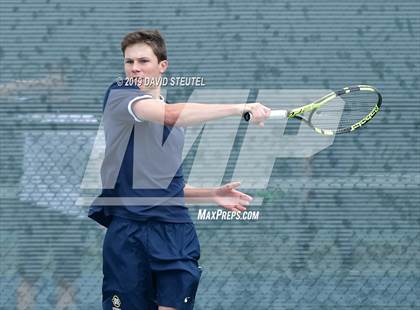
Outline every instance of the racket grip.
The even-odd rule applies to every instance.
[[[286,118],[288,115],[288,111],[286,110],[272,110],[270,113],[270,118]],[[250,112],[245,112],[243,115],[244,120],[248,122],[252,119],[252,113]]]
[[[252,119],[252,113],[250,112],[245,112],[243,115],[243,119],[248,122]]]

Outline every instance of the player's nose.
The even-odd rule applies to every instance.
[[[133,72],[137,72],[135,73],[141,72],[141,67],[139,63],[135,62],[133,65],[132,70]]]

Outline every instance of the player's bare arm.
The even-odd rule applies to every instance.
[[[133,111],[138,118],[142,120],[152,121],[171,126],[185,127],[230,116],[241,116],[246,112],[251,112],[253,116],[253,122],[263,126],[265,120],[270,116],[270,109],[260,103],[238,104],[213,104],[191,103],[187,103],[165,104],[159,100],[151,99],[145,99],[140,101],[135,102],[132,107]]]

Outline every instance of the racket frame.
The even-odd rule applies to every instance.
[[[371,120],[380,110],[382,103],[382,97],[376,88],[369,85],[357,85],[353,86],[349,86],[337,91],[333,91],[311,103],[291,110],[275,110],[271,111],[270,117],[279,118],[295,118],[303,121],[314,130],[318,133],[324,135],[331,135],[351,132],[359,128]],[[333,99],[356,91],[368,91],[376,93],[378,100],[370,112],[363,118],[349,127],[333,130],[323,129],[316,127],[311,123],[311,119],[315,111]],[[242,116],[246,121],[250,121],[253,115],[249,112],[247,112]],[[305,118],[302,114],[307,112],[311,112],[308,118]]]

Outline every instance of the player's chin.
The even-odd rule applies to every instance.
[[[143,84],[139,86],[140,90],[145,91],[145,92],[149,91],[149,92],[154,90],[159,87],[157,86],[148,86],[144,84]]]

